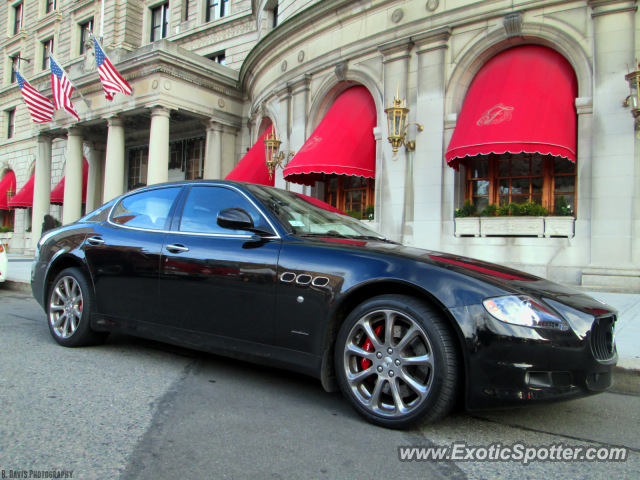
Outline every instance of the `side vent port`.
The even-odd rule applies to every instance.
[[[294,281],[296,277],[297,276],[293,273],[289,272],[286,272],[281,275],[281,281],[286,283],[290,283]]]
[[[318,287],[323,287],[329,284],[329,279],[325,277],[317,277],[313,279],[312,285]]]
[[[296,283],[303,285],[309,284],[310,283],[312,279],[311,275],[303,274],[304,275],[299,275],[297,278]]]

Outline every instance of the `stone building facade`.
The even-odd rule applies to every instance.
[[[18,191],[36,171],[33,208],[2,212],[4,217],[14,216],[10,247],[16,253],[34,247],[42,216],[49,212],[64,223],[75,221],[81,214],[134,187],[136,182],[151,184],[181,178],[225,178],[270,124],[282,142],[281,149],[301,150],[339,96],[353,85],[365,86],[375,104],[377,123],[371,134],[375,145],[375,187],[367,203],[374,206],[373,227],[385,236],[412,246],[450,252],[512,266],[573,285],[640,288],[640,155],[631,114],[621,103],[630,94],[625,74],[637,64],[640,36],[634,35],[639,24],[636,1],[606,0],[473,1],[409,0],[190,0],[104,1],[104,46],[114,64],[135,90],[132,97],[118,94],[113,102],[105,101],[89,45],[83,44],[83,27],[93,20],[93,31],[98,33],[103,7],[98,0],[6,1],[0,11],[7,33],[0,42],[4,60],[0,65],[0,124],[0,166],[15,173]],[[460,121],[470,85],[492,58],[525,45],[538,45],[559,53],[575,72],[575,167],[572,193],[574,217],[560,225],[551,218],[529,218],[521,225],[509,218],[496,227],[479,218],[466,223],[454,217],[466,198],[474,199],[470,157],[455,170],[446,163],[447,149]],[[44,95],[52,95],[43,52],[51,38],[56,55],[91,106],[73,97],[82,121],[76,122],[59,111],[51,124],[33,124],[11,77],[12,58],[19,54],[21,71]],[[407,100],[408,122],[418,122],[425,130],[408,129],[408,138],[416,141],[415,152],[401,147],[395,160],[389,141],[385,108],[397,93]],[[275,185],[327,200],[328,180],[305,186],[287,182],[281,169],[276,171]],[[64,207],[49,205],[49,194],[65,174]],[[89,165],[84,208],[81,198],[83,156]],[[529,185],[529,198],[534,198],[535,179]],[[16,12],[24,16],[17,27]],[[551,159],[550,170],[560,161]]]

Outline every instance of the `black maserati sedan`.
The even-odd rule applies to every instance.
[[[359,415],[376,425],[400,429],[435,421],[446,415],[458,401],[470,410],[540,404],[597,394],[610,388],[617,357],[614,334],[617,311],[598,300],[551,281],[508,268],[460,256],[413,248],[389,241],[362,223],[315,199],[279,189],[238,182],[204,180],[156,185],[134,190],[106,204],[76,222],[45,233],[38,243],[31,279],[33,295],[46,311],[51,336],[63,347],[78,347],[102,343],[111,332],[120,332],[308,374],[320,380],[327,391],[341,391]]]

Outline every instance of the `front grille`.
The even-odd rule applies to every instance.
[[[614,316],[596,318],[593,324],[590,337],[591,348],[595,358],[602,361],[612,359],[615,355],[615,340],[614,336],[615,320]]]

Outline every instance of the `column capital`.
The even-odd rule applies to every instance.
[[[223,125],[223,132],[228,134],[237,135],[237,133],[239,129],[238,127],[227,125]]]
[[[81,127],[74,126],[72,127],[67,127],[66,129],[67,133],[67,137],[74,136],[82,136],[83,131]]]
[[[170,117],[171,110],[167,107],[163,106],[151,106],[146,108],[150,108],[151,112],[151,116],[159,116]]]
[[[417,35],[411,37],[412,42],[416,45],[416,53],[419,55],[435,50],[448,48],[448,41],[452,34],[452,30],[449,26],[445,26]]]
[[[287,99],[290,98],[291,94],[291,87],[289,83],[285,83],[275,88],[274,91],[275,95],[278,97],[279,101],[282,101]]]
[[[295,96],[296,95],[302,92],[310,90],[311,75],[307,74],[303,74],[292,81],[288,84],[291,90],[291,94]]]
[[[48,143],[50,144],[52,142],[53,138],[51,135],[45,133],[41,133],[37,135],[37,142],[40,143]]]
[[[618,13],[629,12],[636,12],[638,8],[636,4],[636,0],[588,0],[588,5],[592,8],[593,12],[591,16],[594,17]]]
[[[578,97],[575,101],[576,110],[578,115],[587,114],[593,114],[593,97]]]
[[[122,127],[123,125],[123,119],[121,116],[115,115],[113,116],[107,117],[107,123],[108,127]]]
[[[409,37],[402,39],[393,41],[385,44],[378,47],[378,51],[383,55],[383,62],[384,64],[402,59],[408,58],[410,56],[410,52],[414,44],[411,38]]]
[[[207,131],[223,131],[225,125],[221,123],[215,119],[208,119],[210,120],[206,120],[202,121],[202,123],[205,127]]]

